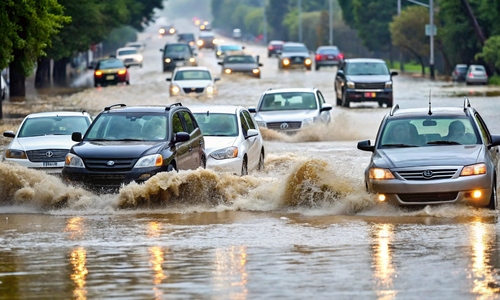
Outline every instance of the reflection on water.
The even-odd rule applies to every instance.
[[[73,282],[74,282],[73,299],[83,300],[87,299],[86,278],[88,271],[86,267],[87,259],[86,251],[82,246],[77,248],[73,249],[70,255],[70,264],[71,262],[73,272],[70,277]]]
[[[165,274],[162,265],[164,262],[165,251],[160,247],[154,246],[149,248],[150,258],[149,262],[153,271],[153,290],[155,299],[162,299],[163,293],[163,289],[162,291],[161,285],[164,280],[168,278],[168,275]]]
[[[393,299],[397,296],[397,292],[394,288],[393,284],[393,279],[395,276],[396,271],[392,261],[394,253],[391,247],[394,237],[394,224],[375,224],[372,229],[373,251],[372,257],[373,261],[374,278],[378,299],[383,300],[388,300]]]
[[[241,247],[233,246],[225,249],[217,249],[215,255],[215,269],[213,277],[214,282],[213,284],[216,294],[221,295],[227,295],[223,298],[234,300],[245,300],[248,296],[248,274],[246,270],[247,258],[247,251],[246,247],[240,246]]]
[[[82,238],[84,232],[83,229],[83,223],[84,219],[81,217],[72,217],[67,220],[67,224],[65,230],[65,232],[69,232],[70,234],[69,239],[72,240],[77,240]]]

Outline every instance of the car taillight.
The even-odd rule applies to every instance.
[[[469,77],[473,78],[474,77],[473,73],[469,73],[468,76]]]
[[[119,70],[118,73],[119,75],[123,75],[127,73],[127,70],[125,69],[121,69],[123,70]]]
[[[344,58],[344,57],[343,53],[339,53],[338,56],[339,59],[343,60]]]
[[[270,50],[273,50],[273,46],[268,46],[269,51]]]
[[[318,60],[322,60],[322,58],[323,58],[321,54],[316,54],[315,59]]]
[[[94,74],[96,75],[94,76],[101,76],[103,74],[102,71],[98,70],[96,70]]]

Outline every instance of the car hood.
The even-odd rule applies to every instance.
[[[224,68],[228,68],[232,70],[239,71],[246,71],[246,70],[250,71],[256,68],[260,68],[259,67],[258,65],[253,63],[251,64],[240,64],[242,63],[235,64],[227,63],[223,65]]]
[[[442,146],[420,147],[402,148],[380,149],[374,154],[373,161],[375,165],[379,167],[398,168],[426,166],[442,166],[465,165],[470,165],[478,162],[478,158],[484,156],[485,146],[481,145],[453,145],[451,146]]]
[[[208,156],[209,155],[216,150],[221,149],[232,146],[236,144],[237,137],[230,136],[230,137],[224,136],[226,137],[210,136],[204,136],[205,144],[205,150]]]
[[[204,87],[202,88],[209,86],[212,82],[209,80],[183,80],[179,81],[172,82],[182,88],[195,87]]]
[[[307,118],[309,118],[317,116],[317,110],[281,110],[279,111],[259,111],[254,117],[256,120],[268,122],[291,122],[296,121],[300,122]]]
[[[281,57],[306,57],[306,58],[310,56],[310,54],[306,52],[284,52],[286,53],[281,53]]]
[[[353,82],[360,83],[384,82],[389,81],[390,81],[392,76],[388,75],[346,75],[346,79]]]
[[[74,145],[71,151],[73,153],[84,159],[89,158],[114,159],[119,158],[126,158],[130,159],[139,158],[146,155],[158,153],[164,144],[165,143],[151,142],[133,142],[129,141],[125,142],[119,141],[107,141],[103,142],[99,141],[93,142],[85,142]]]
[[[22,149],[26,151],[41,149],[69,149],[76,143],[71,139],[71,135],[51,135],[49,136],[34,137],[18,138],[13,140],[9,148],[14,149]]]

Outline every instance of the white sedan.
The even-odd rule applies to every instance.
[[[208,68],[200,66],[194,66],[190,67],[186,66],[187,67],[180,67],[175,69],[171,77],[165,79],[170,83],[169,92],[170,96],[185,95],[193,95],[197,96],[204,95],[210,96],[217,93],[217,88],[215,82],[220,80],[219,76],[214,78]]]
[[[134,65],[138,66],[142,68],[143,64],[143,58],[142,54],[139,53],[137,48],[133,47],[125,47],[117,49],[116,54],[116,58],[122,60],[126,67],[129,67]]]
[[[200,106],[189,106],[203,134],[205,142],[205,149],[207,156],[207,168],[225,171],[238,175],[247,175],[250,170],[262,170],[264,167],[265,152],[263,139],[256,122],[248,111],[244,107],[234,106],[200,105]]]
[[[0,161],[16,163],[25,167],[42,169],[48,173],[60,173],[64,165],[66,155],[75,143],[71,137],[73,132],[78,132],[85,133],[92,121],[91,116],[85,112],[45,112],[41,113],[34,113],[25,117],[21,124],[17,133],[10,131],[4,131],[3,137],[13,138]]]

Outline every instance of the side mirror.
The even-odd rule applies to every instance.
[[[492,142],[488,145],[488,149],[492,148],[490,147],[499,146],[500,144],[500,135],[491,135]],[[5,133],[4,134],[5,136]]]
[[[257,64],[261,67],[264,65],[261,63]]]
[[[399,74],[397,73],[399,72],[393,71],[391,72],[391,76],[395,76]]]
[[[218,81],[222,79],[218,77],[216,77],[215,76],[214,81]]]
[[[344,76],[344,74],[343,70],[337,70],[337,75],[340,76]]]
[[[189,141],[190,137],[190,135],[188,133],[184,132],[179,132],[175,134],[174,139],[174,143],[185,142],[185,141]]]
[[[166,78],[167,83],[168,82],[171,82],[172,79],[169,77],[170,78]]]
[[[12,131],[5,131],[4,133],[3,131],[3,136],[5,137],[14,138],[15,136],[14,132]]]
[[[223,65],[223,62],[220,62],[219,60],[218,65]]]
[[[255,129],[248,129],[246,137],[247,138],[253,137],[258,135],[258,131]]]
[[[255,107],[249,107],[248,110],[250,113],[256,113],[257,112]]]
[[[357,149],[361,150],[366,151],[374,152],[374,146],[372,146],[370,140],[366,140],[358,142],[357,147]]]
[[[71,136],[72,140],[73,141],[77,142],[81,142],[82,140],[82,133],[80,132],[73,132]]]
[[[256,62],[259,63],[260,57],[258,54],[255,58],[256,58]]]
[[[331,108],[333,108],[331,104],[323,104],[322,109],[321,107],[321,111],[329,111],[333,109]]]
[[[161,52],[162,52],[165,50],[163,49],[158,50]]]

